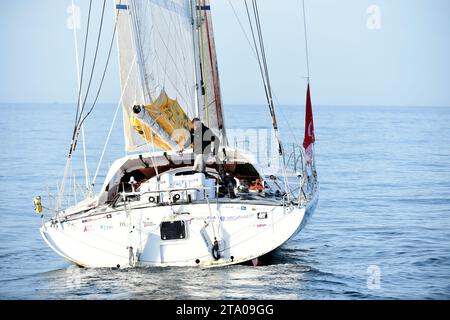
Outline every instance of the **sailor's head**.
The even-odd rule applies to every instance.
[[[196,129],[201,128],[202,123],[200,119],[196,117],[191,120],[190,127],[192,129]]]

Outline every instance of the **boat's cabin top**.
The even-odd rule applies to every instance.
[[[80,214],[86,214],[93,209],[102,211],[109,208],[118,208],[130,203],[130,207],[188,204],[188,203],[221,202],[277,203],[284,205],[286,201],[300,201],[304,181],[300,175],[288,175],[286,182],[282,175],[263,173],[250,154],[240,150],[226,149],[226,156],[220,159],[211,157],[206,160],[206,168],[204,172],[193,171],[194,156],[191,149],[182,153],[174,152],[158,152],[132,155],[116,160],[112,165],[107,175],[104,183],[97,197],[87,199],[63,211],[64,217]]]
[[[98,204],[107,204],[113,206],[121,202],[139,200],[143,197],[149,202],[157,204],[165,204],[188,203],[211,200],[221,198],[237,199],[264,198],[270,196],[282,197],[284,191],[280,184],[262,176],[250,156],[241,151],[234,151],[231,157],[229,152],[226,158],[219,161],[214,157],[207,158],[205,172],[193,171],[194,154],[190,150],[183,153],[158,153],[135,155],[117,160],[112,166],[99,195]]]

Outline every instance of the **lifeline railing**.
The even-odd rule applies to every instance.
[[[304,148],[301,146],[292,143],[292,150],[287,159],[287,167],[291,169],[295,172],[300,181],[300,191],[298,194],[298,202],[299,206],[304,204],[312,198],[316,191],[317,187],[317,174],[315,168],[315,166],[307,164],[305,161],[306,157]],[[309,175],[307,171],[309,169],[311,171]]]

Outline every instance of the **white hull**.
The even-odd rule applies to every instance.
[[[68,260],[85,267],[117,267],[154,266],[196,266],[209,267],[240,263],[254,259],[274,250],[300,231],[313,212],[317,203],[317,196],[306,207],[271,205],[262,205],[237,202],[210,204],[213,215],[209,214],[208,203],[173,206],[175,215],[169,207],[149,207],[135,210],[129,216],[125,210],[104,212],[98,215],[60,223],[46,223],[41,229],[41,234],[50,247],[57,253]],[[186,221],[187,231],[185,239],[177,240],[161,240],[160,223],[168,218]],[[211,253],[214,231],[219,239],[220,259],[214,259]],[[188,212],[191,214],[176,214]],[[205,222],[210,224],[205,228]]]
[[[208,169],[208,175],[192,172],[191,166],[165,167],[165,171],[156,176],[144,163],[151,155],[161,168],[170,163],[166,155],[150,154],[143,157],[131,156],[117,160],[110,170],[99,194],[61,212],[41,227],[41,233],[45,241],[56,253],[78,265],[86,267],[118,267],[122,268],[141,266],[194,266],[209,267],[240,263],[260,257],[279,247],[303,228],[316,207],[318,196],[318,189],[313,176],[309,181],[294,175],[288,179],[290,199],[284,189],[282,181],[272,175],[265,176],[263,191],[240,189],[241,182],[235,187],[238,197],[224,196],[213,164]],[[233,168],[253,173],[254,178],[263,177],[246,162],[241,161],[242,165],[234,163]],[[139,178],[139,182],[127,183],[132,174]],[[314,182],[309,184],[303,181]]]

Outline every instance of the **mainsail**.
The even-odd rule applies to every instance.
[[[189,120],[197,116],[220,137],[224,137],[223,119],[215,49],[212,28],[209,0],[116,0],[116,8],[119,13],[117,17],[119,58],[121,77],[124,130],[127,151],[142,151],[150,144],[160,149],[167,150],[175,150],[182,144],[177,133],[174,137],[175,129],[189,129]]]

